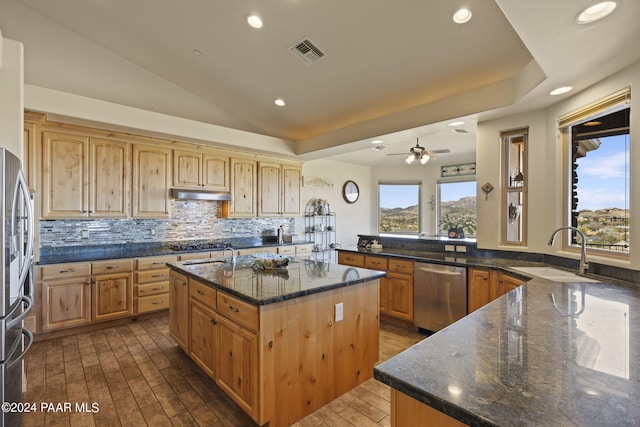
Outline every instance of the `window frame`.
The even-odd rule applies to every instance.
[[[379,235],[383,235],[397,237],[418,237],[422,231],[422,219],[423,215],[422,204],[422,180],[379,180],[377,188],[377,211],[376,209],[377,217],[377,231]],[[381,218],[380,209],[381,200],[380,189],[381,185],[416,185],[418,188],[418,230],[415,232],[396,232],[382,231],[380,222]]]

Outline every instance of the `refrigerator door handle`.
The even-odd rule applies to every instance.
[[[13,319],[7,322],[6,329],[10,329],[18,324],[24,320],[33,308],[33,300],[29,296],[23,295],[21,297],[21,302],[26,305],[23,311],[20,315]],[[20,306],[17,303],[16,308]]]
[[[34,249],[34,216],[33,207],[31,201],[31,196],[22,171],[20,170],[17,178],[15,196],[13,203],[12,228],[10,233],[14,234],[18,229],[16,222],[21,220],[24,218],[17,218],[18,205],[17,207],[20,192],[23,196],[24,204],[26,210],[27,230],[27,246],[24,255],[23,263],[20,267],[19,276],[19,282],[23,284],[31,266]],[[15,248],[18,252],[21,248]]]
[[[7,370],[8,369],[10,368],[14,365],[22,360],[27,352],[30,348],[33,343],[33,334],[27,329],[23,328],[22,330],[22,334],[26,336],[27,340],[28,340],[23,351],[13,360],[6,365]]]

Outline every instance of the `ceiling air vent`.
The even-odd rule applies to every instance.
[[[372,150],[377,151],[381,151],[385,149],[387,147],[384,145],[377,145],[373,147],[372,146]]]
[[[288,50],[307,64],[310,64],[322,58],[325,54],[319,49],[309,40],[305,38],[291,46]]]
[[[453,129],[452,131],[459,134],[465,134],[470,133],[467,130],[463,129]]]

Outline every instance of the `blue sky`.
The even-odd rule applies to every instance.
[[[380,195],[381,207],[386,208],[404,208],[417,205],[419,201],[418,192],[415,185],[380,185]],[[475,195],[476,191],[476,185],[475,181],[466,182],[450,183],[445,184],[441,196],[441,202],[456,200],[471,195]]]
[[[624,202],[629,200],[629,190],[627,185],[629,174],[628,164],[629,154],[629,139],[628,135],[600,138],[601,144],[597,150],[589,151],[585,157],[577,160],[578,165],[578,197],[579,201],[578,210],[588,209],[593,210],[615,207],[622,209],[628,208]]]

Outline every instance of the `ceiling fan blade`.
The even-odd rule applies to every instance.
[[[411,154],[412,153],[389,153],[385,155],[390,156],[395,156],[400,155],[407,156]]]
[[[440,149],[436,150],[429,150],[425,151],[429,154],[433,154],[432,153],[436,154],[441,153],[450,153],[450,149]]]

